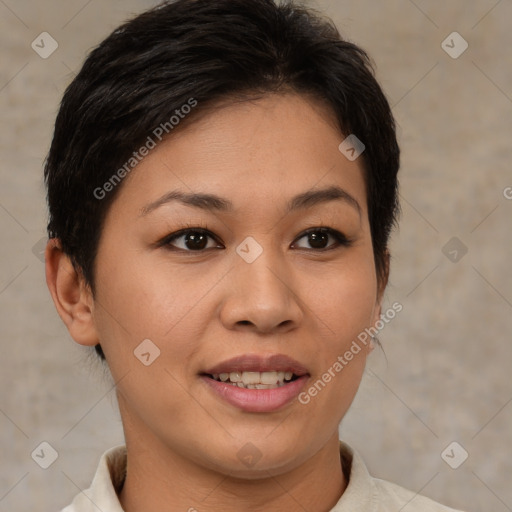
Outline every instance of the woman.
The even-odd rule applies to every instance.
[[[342,40],[333,25],[292,2],[278,7],[270,0],[177,0],[144,13],[117,29],[91,54],[63,97],[45,170],[50,215],[46,256],[47,283],[60,316],[77,344],[94,347],[114,376],[127,447],[116,447],[104,453],[89,491],[79,494],[65,511],[142,512],[181,510],[435,511],[452,510],[391,483],[370,477],[359,455],[338,439],[338,427],[357,391],[376,330],[389,271],[388,239],[398,211],[397,182],[399,154],[390,107],[374,77],[365,52]]]

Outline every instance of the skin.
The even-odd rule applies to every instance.
[[[92,346],[100,341],[115,382],[128,450],[127,478],[119,499],[127,512],[153,512],[165,510],[253,511],[268,510],[327,511],[335,505],[347,486],[340,465],[338,426],[358,390],[370,346],[365,348],[306,405],[295,400],[274,413],[247,413],[223,401],[206,386],[197,374],[226,359],[243,354],[286,354],[306,366],[310,374],[306,390],[348,349],[358,334],[378,321],[384,284],[376,278],[361,157],[351,163],[337,148],[345,136],[341,134],[329,109],[313,99],[289,93],[221,107],[171,136],[148,155],[125,180],[105,220],[96,260],[97,292],[95,298],[59,247],[58,240],[50,240],[46,252],[46,279],[58,312],[76,343]],[[140,217],[141,208],[175,189],[216,194],[233,202],[234,212],[210,212],[173,201]],[[340,186],[359,203],[360,213],[349,201],[332,200],[286,214],[285,207],[291,196],[332,185]],[[176,250],[158,244],[165,236],[187,227],[206,227],[212,234],[201,253],[183,237],[173,241]],[[352,241],[350,246],[339,245],[331,235],[325,243],[329,250],[316,249],[302,232],[310,228],[323,226],[338,230]],[[246,263],[235,250],[248,235],[254,238],[264,251],[253,263]],[[143,339],[150,339],[161,350],[160,356],[146,367],[133,354]],[[250,441],[262,457],[250,468],[236,454]]]

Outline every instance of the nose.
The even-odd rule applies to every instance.
[[[303,314],[298,294],[291,270],[286,267],[286,263],[269,249],[265,249],[255,261],[249,263],[240,258],[235,262],[235,267],[229,274],[229,281],[225,283],[225,298],[220,313],[222,322],[228,330],[251,330],[258,333],[266,334],[274,332],[279,333],[284,333],[294,329],[300,324]]]

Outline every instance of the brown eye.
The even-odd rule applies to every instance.
[[[307,236],[307,242],[311,248],[319,251],[332,249],[341,246],[350,246],[350,241],[343,234],[338,231],[331,228],[313,228],[304,233],[299,239],[306,238]],[[335,244],[328,245],[329,237],[331,237],[335,240]],[[308,248],[306,247],[298,247],[301,248]]]
[[[174,248],[189,252],[198,252],[210,248],[217,246],[208,246],[208,239],[215,240],[208,231],[200,229],[188,229],[177,232],[165,238],[162,244],[172,249]],[[174,242],[179,241],[179,244]]]
[[[307,234],[308,242],[313,248],[317,249],[321,249],[325,248],[328,244],[329,238],[329,234],[322,231],[314,232]]]

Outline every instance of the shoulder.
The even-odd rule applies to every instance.
[[[106,451],[101,457],[97,469],[90,487],[76,495],[71,504],[64,508],[61,512],[98,512],[99,509],[103,512],[123,512],[117,495],[124,482],[126,471],[126,463],[127,459],[125,446],[116,446]]]
[[[347,512],[357,510],[363,512],[395,512],[399,510],[403,512],[461,512],[440,504],[426,497],[388,481],[372,477],[369,473],[360,455],[348,445],[340,441],[340,454],[344,470],[349,480],[348,486],[338,502],[331,512]]]
[[[436,502],[429,498],[425,497],[393,483],[380,479],[372,478],[375,490],[375,494],[383,505],[382,510],[403,510],[403,512],[460,512]]]

